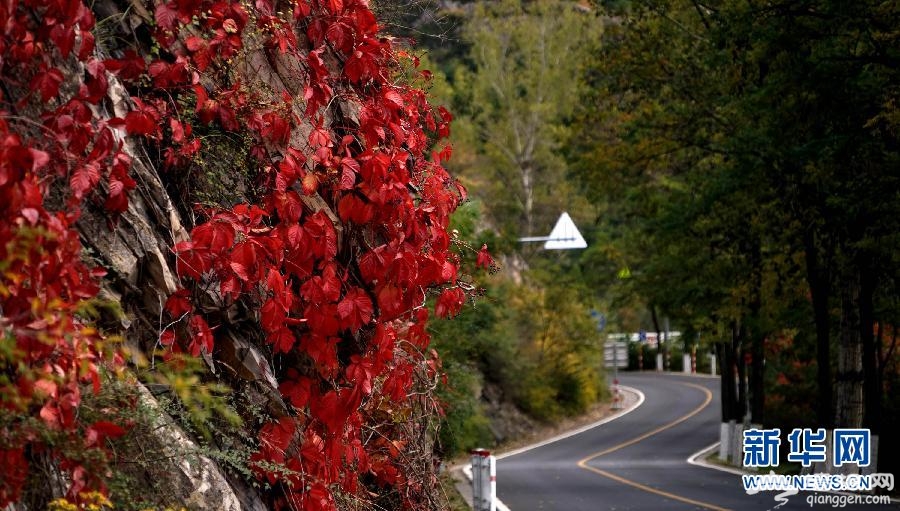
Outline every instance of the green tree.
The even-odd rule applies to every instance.
[[[566,197],[576,195],[565,180],[565,162],[559,153],[568,123],[583,89],[580,68],[597,45],[602,26],[592,12],[581,9],[574,3],[555,0],[528,2],[506,0],[502,2],[478,4],[464,32],[471,47],[468,67],[460,67],[453,79],[459,91],[466,90],[459,102],[462,123],[471,122],[471,127],[462,127],[477,146],[480,157],[475,170],[480,194],[491,198],[491,217],[511,237],[532,234],[538,225],[550,224],[559,212],[568,208]]]
[[[889,247],[897,232],[897,158],[896,104],[897,90],[897,8],[883,3],[795,2],[788,4],[725,2],[634,2],[621,15],[590,75],[595,87],[583,115],[572,152],[579,154],[578,174],[595,197],[610,202],[608,225],[624,233],[619,244],[634,277],[627,284],[651,305],[726,322],[731,334],[732,361],[742,350],[752,355],[750,399],[762,398],[764,339],[780,330],[816,331],[820,425],[867,425],[877,430],[883,391],[877,377],[886,365],[872,326],[891,317],[889,296],[896,293],[896,259]],[[676,278],[678,290],[661,284]],[[865,394],[865,407],[851,405]],[[808,291],[809,302],[797,299]],[[752,406],[761,411],[762,400]]]

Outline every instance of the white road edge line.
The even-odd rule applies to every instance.
[[[645,396],[640,390],[627,386],[619,385],[619,389],[628,392],[638,395],[637,402],[619,412],[599,420],[593,423],[568,431],[540,442],[497,455],[498,460],[513,456],[556,442],[581,433],[620,418],[641,406],[645,400]]]
[[[716,442],[701,449],[687,458],[686,462],[693,465],[738,475],[745,475],[750,473],[736,468],[720,466],[706,462],[704,458],[711,452],[719,446],[721,442]]]
[[[619,385],[619,389],[626,392],[630,392],[637,395],[637,402],[619,412],[587,425],[563,433],[546,440],[507,452],[497,455],[496,458],[498,460],[520,454],[567,438],[584,432],[622,417],[633,411],[643,404],[645,400],[645,395],[638,389],[631,387]],[[464,464],[462,468],[463,473],[471,482],[473,478],[471,464]],[[512,511],[499,499],[495,500],[497,511]],[[451,467],[451,471],[459,467]]]

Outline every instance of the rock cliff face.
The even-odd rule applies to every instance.
[[[106,337],[122,336],[131,367],[153,368],[173,351],[191,352],[203,362],[199,383],[229,386],[228,407],[244,420],[202,438],[179,410],[177,385],[130,381],[133,404],[143,412],[146,447],[158,450],[159,462],[132,473],[134,481],[167,478],[148,485],[145,501],[209,509],[439,507],[432,449],[438,362],[428,349],[426,298],[435,295],[441,315],[456,311],[466,298],[447,224],[463,193],[439,164],[449,153],[426,155],[436,137],[446,135],[449,113],[433,111],[414,84],[421,79],[413,61],[380,35],[366,3],[353,0],[273,2],[102,0],[89,4],[61,1],[4,4],[3,11],[25,27],[18,42],[8,29],[0,53],[18,55],[21,61],[0,61],[4,74],[25,73],[21,86],[4,87],[1,113],[10,130],[33,144],[35,180],[44,179],[44,209],[72,213],[85,264],[106,269],[95,297],[117,306],[100,311],[94,321]],[[29,497],[13,505],[25,510],[75,487],[72,469],[53,470],[53,487],[42,494],[35,482],[0,490],[0,502],[15,501],[24,486]],[[43,140],[30,126],[42,119],[56,138],[74,101],[89,132],[83,147]],[[32,439],[13,455],[33,469]],[[27,37],[41,38],[41,53],[22,57]],[[123,433],[101,420],[103,431],[115,438]],[[41,99],[24,86],[29,80],[41,86]],[[121,468],[125,452],[116,452],[111,466]],[[26,220],[34,215],[24,208],[12,211]]]

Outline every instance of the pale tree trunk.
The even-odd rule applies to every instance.
[[[523,214],[524,218],[525,226],[524,232],[528,235],[533,235],[533,214],[534,196],[533,169],[531,165],[527,163],[521,166],[521,178],[524,198],[523,203],[524,210]]]

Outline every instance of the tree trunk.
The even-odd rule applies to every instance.
[[[751,294],[749,304],[749,321],[745,321],[745,336],[750,344],[751,363],[749,370],[750,415],[751,421],[757,424],[764,424],[765,384],[764,380],[765,358],[765,334],[761,328],[760,312],[762,307],[761,301],[762,285],[762,260],[761,247],[758,239],[754,238],[753,247],[751,251],[751,266],[753,273]]]
[[[758,424],[763,424],[765,419],[764,411],[765,399],[765,385],[764,378],[765,360],[764,345],[765,339],[759,332],[751,332],[751,353],[752,357],[750,369],[750,405],[751,421]]]
[[[860,332],[860,287],[857,273],[846,276],[841,287],[841,302],[840,341],[837,360],[835,423],[836,427],[855,428],[861,427],[863,422],[863,403],[862,344]]]
[[[732,341],[738,378],[737,387],[737,394],[736,419],[742,421],[749,412],[747,408],[748,402],[747,367],[744,358],[743,340],[744,336],[744,326],[736,322],[732,322]]]
[[[661,359],[662,367],[659,369],[667,370],[666,358],[666,351],[667,347],[661,337],[661,331],[656,310],[655,305],[650,305],[651,318],[656,336],[658,352],[662,355]]]
[[[869,268],[862,268],[860,279],[859,314],[860,337],[862,345],[862,358],[864,397],[865,395],[863,425],[871,430],[873,434],[879,434],[881,429],[882,399],[882,387],[877,358],[876,339],[874,333],[874,312],[873,297],[875,289],[875,280]]]
[[[833,388],[831,370],[830,330],[829,298],[830,288],[829,279],[820,259],[820,253],[814,228],[808,228],[804,233],[804,242],[806,273],[813,309],[816,334],[816,352],[818,397],[816,410],[818,427],[830,428],[832,424],[833,414],[832,404],[833,400]]]
[[[722,422],[727,422],[733,420],[739,420],[740,418],[735,381],[734,367],[735,361],[733,347],[731,342],[717,342],[715,346],[718,362],[721,368],[720,377]]]
[[[521,178],[524,198],[523,202],[524,212],[524,223],[525,221],[524,232],[528,235],[533,235],[533,214],[534,192],[533,194],[534,182],[533,169],[530,163],[525,163],[521,165]]]

